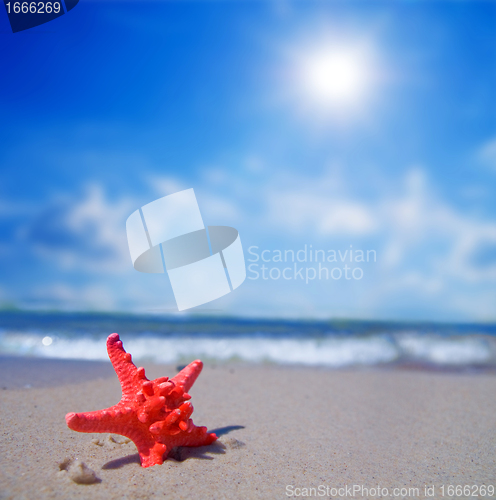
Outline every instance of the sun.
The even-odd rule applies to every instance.
[[[367,74],[365,65],[358,54],[341,50],[330,50],[310,55],[301,68],[303,83],[309,95],[320,102],[337,105],[350,103],[362,98],[367,84]]]
[[[320,113],[339,115],[346,114],[350,115],[365,108],[370,99],[375,81],[375,62],[373,54],[369,47],[361,45],[347,45],[336,43],[323,43],[319,45],[299,50],[293,65],[293,81],[301,104],[305,107]]]

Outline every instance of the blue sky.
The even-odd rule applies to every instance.
[[[2,258],[0,302],[32,307],[175,312],[175,301],[166,276],[138,274],[132,267],[125,236],[125,219],[136,209],[154,199],[193,186],[206,224],[231,225],[239,230],[247,260],[249,247],[298,251],[305,246],[328,250],[375,249],[378,261],[364,265],[361,280],[248,280],[233,293],[203,307],[201,312],[278,317],[334,317],[476,321],[496,320],[496,5],[490,2],[292,2],[278,1],[132,2],[82,0],[70,13],[42,26],[12,35],[6,15],[0,11],[0,75],[0,254]],[[357,91],[333,102],[309,77],[311,61],[321,53],[354,54]]]

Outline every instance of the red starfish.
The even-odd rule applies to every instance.
[[[81,432],[115,433],[128,437],[136,444],[143,467],[161,464],[173,447],[181,446],[200,446],[209,445],[218,438],[214,433],[207,433],[207,427],[196,427],[190,417],[194,408],[188,400],[192,397],[187,392],[192,386],[202,370],[203,363],[199,360],[192,362],[170,380],[166,376],[150,381],[146,378],[144,368],[138,368],[131,362],[131,355],[125,351],[117,333],[114,333],[107,338],[107,351],[122,387],[122,397],[119,403],[104,410],[82,413],[68,413],[65,418],[68,426],[73,430]]]

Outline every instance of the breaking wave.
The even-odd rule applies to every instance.
[[[180,363],[199,358],[205,361],[218,362],[237,361],[253,363],[271,363],[334,367],[413,364],[435,367],[496,367],[496,337],[493,325],[461,326],[451,325],[435,326],[364,322],[352,322],[344,323],[224,320],[172,320],[165,318],[136,318],[83,315],[79,319],[62,314],[39,318],[34,315],[26,320],[26,313],[17,318],[1,313],[0,318],[0,354],[69,359],[108,360],[104,340],[109,333],[118,330],[126,348],[137,362]]]

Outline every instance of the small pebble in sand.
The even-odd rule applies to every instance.
[[[96,475],[96,473],[91,469],[83,462],[78,459],[65,458],[62,462],[59,463],[59,468],[62,474],[68,474],[69,478],[74,482],[78,484],[93,484],[101,481]]]
[[[83,462],[77,459],[69,465],[68,471],[70,479],[74,482],[78,484],[93,484],[100,481],[95,472],[91,469]]]
[[[223,444],[227,447],[231,449],[238,449],[246,445],[245,444],[245,443],[241,441],[231,437],[232,438],[227,438],[224,440],[222,440]]]
[[[109,435],[108,437],[108,441],[112,443],[121,445],[129,443],[131,441],[130,439],[121,437],[122,436],[116,437],[112,435]]]
[[[59,470],[62,471],[67,471],[69,466],[72,462],[72,458],[66,457],[58,464],[59,466]]]
[[[98,446],[104,446],[104,442],[103,442],[99,439],[97,438],[95,438],[91,440],[92,443]]]

